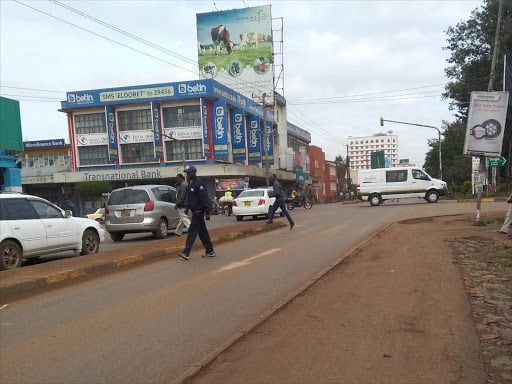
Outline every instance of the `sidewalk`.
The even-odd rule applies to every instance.
[[[178,258],[177,252],[183,250],[186,240],[186,235],[179,238],[170,235],[167,239],[155,240],[142,244],[99,253],[60,260],[0,272],[0,305],[8,301],[26,294],[40,291],[48,286],[92,276],[101,273],[111,272],[140,263],[148,263],[164,257],[173,258]],[[229,241],[247,236],[273,230],[285,226],[283,220],[274,221],[274,226],[269,226],[260,221],[238,223],[224,227],[214,229],[209,231],[212,241],[215,245],[221,242]],[[198,237],[192,251],[194,252],[203,247]]]
[[[452,217],[417,219],[395,224],[369,242],[356,254],[345,260],[310,288],[223,353],[209,366],[192,379],[192,383],[394,383],[414,384],[453,383],[486,383],[487,375],[482,359],[480,339],[473,321],[477,321],[468,301],[454,249],[469,236],[484,237],[490,242],[510,240],[493,232],[499,226],[485,227],[472,227],[472,215]],[[501,357],[497,360],[506,363],[508,352],[503,338]],[[492,382],[505,383],[508,373],[503,373]],[[512,313],[506,312],[501,319],[510,324]],[[502,368],[508,372],[512,367],[504,364]],[[509,297],[502,290],[501,297]]]

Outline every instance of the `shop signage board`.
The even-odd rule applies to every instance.
[[[45,140],[31,141],[27,141],[23,142],[23,148],[26,150],[32,149],[51,148],[61,148],[65,146],[65,140],[63,139],[54,139],[52,140]]]
[[[247,176],[246,178],[232,179],[219,179],[216,183],[216,191],[226,191],[228,187],[232,190],[244,190],[249,189],[249,179]]]
[[[163,158],[163,142],[161,132],[161,122],[159,105],[155,102],[151,102],[152,122],[154,142],[154,151],[155,157],[158,161]]]
[[[261,150],[261,134],[259,124],[260,126],[260,121],[259,117],[254,116],[250,116],[247,118],[248,128],[248,144],[249,160],[249,164],[260,164],[262,159]]]
[[[273,165],[274,163],[273,148],[273,142],[272,125],[273,125],[272,121],[267,121],[266,124],[267,134],[268,140],[267,144],[268,150],[268,161],[269,165]],[[265,149],[264,145],[265,145],[263,133],[261,135],[262,140],[261,151],[262,160],[263,166],[265,163]],[[261,131],[263,132],[263,123],[261,126]]]
[[[120,140],[120,144],[142,143],[147,142],[154,142],[154,135],[153,131],[149,130],[145,130],[143,131],[128,131],[120,132],[119,136]]]
[[[220,100],[212,103],[213,117],[213,131],[214,153],[215,158],[221,158],[229,156],[228,149],[228,140],[227,117],[227,112],[226,103]]]
[[[190,127],[188,128],[176,128],[164,129],[164,134],[167,136],[163,138],[165,141],[169,141],[173,139],[179,140],[183,140],[202,139],[203,137],[203,131],[201,127]]]
[[[203,145],[204,157],[209,159],[210,155],[209,141],[208,128],[208,109],[206,100],[203,98],[201,98],[201,107],[202,127]]]
[[[240,108],[235,109],[231,110],[230,115],[231,120],[232,144],[233,160],[236,161],[246,160],[247,156],[246,145],[246,132],[244,110]]]
[[[101,134],[77,135],[76,140],[77,146],[87,146],[104,145],[108,145],[109,141],[107,134]]]
[[[272,43],[272,22],[270,5],[260,6],[197,14],[197,43],[199,70],[201,79],[213,79],[250,97],[254,90],[240,84],[248,82],[255,87],[266,91],[270,96],[273,92]]]
[[[118,140],[115,109],[110,106],[105,106],[105,114],[108,134],[109,156],[110,161],[115,163],[119,162]]]
[[[495,157],[499,157],[501,153],[508,104],[509,92],[472,92],[471,95],[464,149],[464,155]]]

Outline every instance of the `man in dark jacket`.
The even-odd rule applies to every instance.
[[[177,236],[181,236],[183,232],[184,227],[189,228],[191,224],[191,222],[188,216],[188,186],[186,180],[182,174],[177,174],[177,181],[176,185],[177,189],[177,198],[176,202],[175,207],[178,211],[180,220],[176,228],[175,233]]]
[[[187,237],[185,249],[177,254],[185,260],[189,259],[190,252],[198,234],[206,252],[201,257],[214,257],[216,256],[206,225],[205,220],[210,220],[210,204],[206,188],[202,180],[196,176],[197,169],[193,166],[189,166],[184,170],[187,174],[188,188],[188,207],[192,212],[192,218]]]
[[[271,226],[275,213],[278,208],[281,208],[282,212],[284,213],[288,220],[290,225],[290,229],[294,228],[295,224],[288,211],[286,207],[285,195],[280,184],[277,180],[277,176],[272,173],[271,180],[273,188],[273,191],[269,191],[269,197],[275,197],[275,203],[271,206],[270,210],[269,219],[266,223]]]

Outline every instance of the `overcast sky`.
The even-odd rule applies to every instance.
[[[448,52],[441,50],[446,43],[445,29],[470,16],[471,11],[481,5],[482,1],[444,1],[272,1],[272,17],[284,17],[285,97],[290,104],[297,100],[357,95],[436,85],[436,87],[344,99],[349,100],[404,95],[401,100],[302,105],[298,107],[313,123],[290,107],[289,120],[311,132],[313,144],[323,148],[329,159],[346,152],[342,145],[326,137],[313,122],[344,141],[349,136],[363,136],[391,129],[399,136],[399,158],[408,158],[419,165],[423,164],[428,139],[438,137],[434,130],[395,125],[379,126],[379,117],[439,126],[443,120],[454,120],[447,100],[441,101],[442,84],[447,81],[444,74]],[[112,43],[8,0],[0,0],[0,85],[60,91],[70,91],[197,79],[194,74]],[[189,58],[197,60],[196,13],[215,11],[214,1],[72,1],[65,3],[104,21]],[[27,140],[68,138],[66,116],[58,111],[59,102],[21,101],[23,136]],[[198,73],[196,67],[123,36],[47,1],[23,1],[31,6]],[[26,99],[33,96],[64,99],[64,94],[1,88],[1,95],[16,99]],[[242,1],[215,1],[218,11],[245,6]],[[245,1],[247,7],[270,3]]]

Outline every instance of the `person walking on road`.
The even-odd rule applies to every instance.
[[[198,234],[206,252],[201,257],[215,257],[216,255],[207,229],[205,220],[210,220],[210,205],[206,187],[201,179],[196,176],[197,168],[191,165],[186,167],[184,171],[187,175],[188,187],[188,207],[192,212],[192,219],[187,236],[185,249],[177,254],[185,260],[189,260],[190,252]]]
[[[189,228],[191,224],[191,222],[188,216],[188,185],[185,178],[182,174],[178,174],[176,188],[177,186],[177,198],[175,206],[175,209],[177,209],[179,214],[179,222],[176,228],[175,233],[177,236],[181,236],[183,232],[184,227]]]
[[[506,202],[510,204],[509,208],[505,217],[504,223],[502,227],[498,232],[499,233],[504,234],[508,234],[509,229],[512,223],[512,195],[508,198],[510,199]]]
[[[290,225],[290,229],[294,228],[295,224],[288,211],[286,206],[285,199],[285,195],[280,184],[277,180],[277,176],[273,173],[271,177],[272,186],[273,190],[268,192],[270,197],[275,197],[275,203],[271,206],[270,210],[269,219],[265,224],[272,225],[274,216],[277,209],[280,208],[288,220]]]

